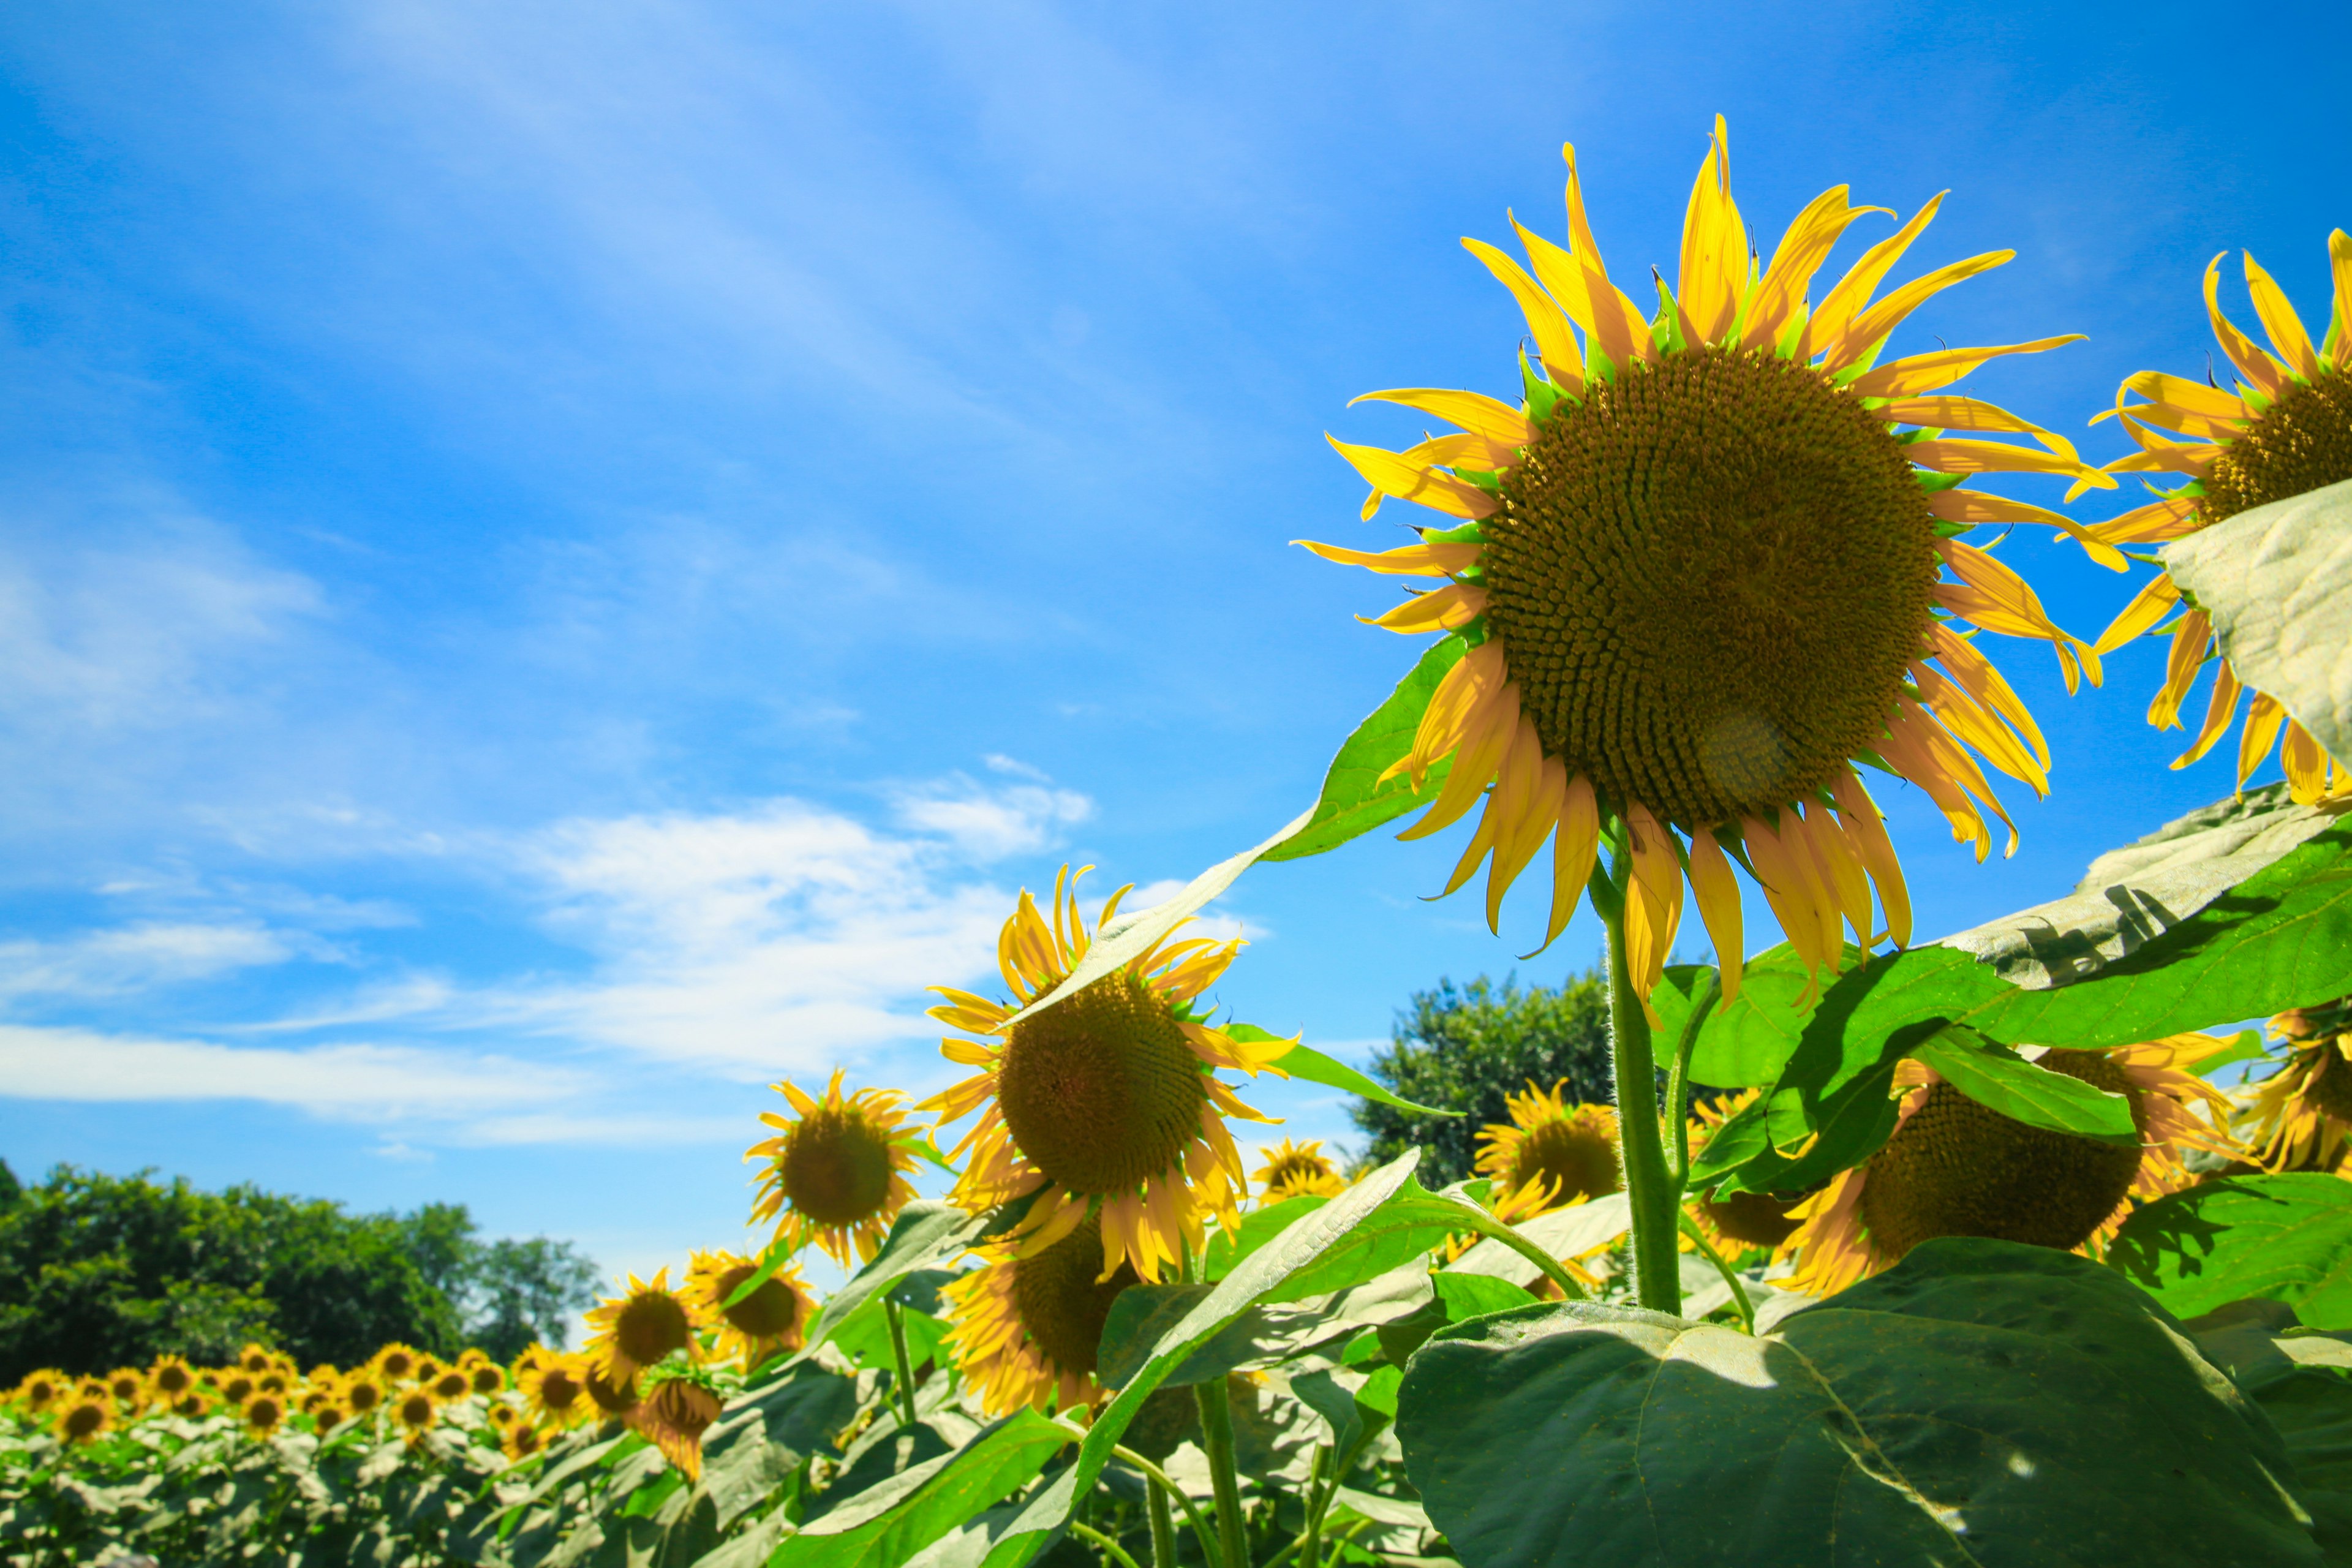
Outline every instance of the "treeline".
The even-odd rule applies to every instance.
[[[199,1365],[221,1364],[249,1342],[282,1350],[301,1363],[357,1364],[385,1342],[401,1342],[447,1357],[472,1344],[504,1362],[535,1340],[561,1345],[572,1316],[593,1300],[594,1266],[565,1243],[547,1239],[484,1241],[464,1205],[432,1204],[405,1214],[353,1215],[334,1202],[283,1196],[244,1184],[214,1194],[146,1172],[121,1178],[60,1164],[40,1184],[25,1186],[0,1161],[0,1384],[41,1367],[89,1374],[176,1353]]]

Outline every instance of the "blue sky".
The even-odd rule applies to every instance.
[[[940,1086],[921,986],[981,982],[1013,890],[1093,860],[1102,887],[1181,879],[1265,834],[1310,801],[1330,751],[1410,662],[1401,639],[1354,624],[1381,589],[1286,542],[1390,542],[1322,435],[1403,444],[1413,417],[1345,403],[1373,386],[1512,387],[1518,318],[1456,237],[1561,229],[1559,142],[1575,141],[1601,244],[1622,277],[1674,260],[1682,206],[1716,111],[1729,116],[1735,195],[1762,244],[1827,184],[1903,212],[1954,191],[1897,279],[1991,247],[2020,256],[1916,315],[1895,349],[2087,332],[2085,344],[1987,369],[1968,388],[2118,455],[2113,426],[2082,427],[2133,369],[2204,370],[2201,267],[2220,248],[2251,247],[2316,324],[2352,165],[2336,94],[2291,78],[2352,45],[2340,7],[2273,7],[2249,30],[2186,6],[20,6],[0,18],[0,1152],[25,1175],[61,1160],[331,1195],[367,1208],[460,1199],[494,1232],[571,1237],[608,1265],[645,1267],[740,1236],[747,1143],[776,1076]],[[1469,898],[1433,904],[1459,833],[1256,870],[1219,908],[1255,939],[1220,993],[1239,1016],[1360,1058],[1414,987],[1484,971],[1554,982],[1598,952],[1590,917],[1528,964],[1539,895],[1515,899],[1497,941]],[[2106,690],[2066,698],[2046,647],[1996,649],[2057,753],[2053,797],[2006,791],[2025,837],[2015,859],[1975,867],[1912,791],[1885,792],[1927,934],[2064,892],[2091,856],[2227,791],[2226,760],[2168,773],[2181,742],[2142,725],[2159,650],[2116,656]],[[2021,536],[2008,549],[2063,625],[2094,635],[2129,592],[2068,546]],[[1346,1133],[1332,1096],[1276,1086],[1259,1097],[1308,1135]]]

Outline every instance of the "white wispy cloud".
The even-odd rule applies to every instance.
[[[208,978],[239,969],[279,964],[301,952],[318,952],[320,944],[313,939],[250,923],[220,924],[158,922],[87,932],[61,940],[20,940],[0,942],[0,999],[41,996],[88,998],[124,995]]]

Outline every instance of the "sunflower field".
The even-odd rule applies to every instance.
[[[1948,288],[2011,258],[1996,251],[1885,288],[1937,197],[1827,284],[1816,275],[1863,207],[1829,190],[1764,254],[1740,219],[1721,121],[1689,196],[1678,273],[1643,310],[1610,278],[1570,163],[1563,240],[1513,224],[1524,258],[1465,240],[1526,315],[1514,396],[1418,386],[1369,393],[1452,426],[1402,452],[1332,440],[1371,493],[1435,513],[1403,547],[1307,546],[1334,563],[1423,583],[1369,624],[1430,642],[1338,752],[1313,808],[1149,910],[1086,902],[1074,871],[1003,921],[994,994],[937,986],[944,1057],[968,1076],[920,1104],[890,1089],[785,1084],[753,1160],[761,1255],[710,1252],[614,1289],[582,1350],[442,1362],[392,1344],[357,1369],[297,1368],[259,1344],[223,1368],[165,1361],[95,1378],[37,1372],[0,1405],[0,1552],[11,1565],[115,1562],[1010,1568],[1024,1563],[1282,1568],[1360,1564],[2352,1564],[2352,235],[2328,236],[2334,292],[2319,340],[2251,255],[2242,268],[2261,339],[2232,323],[2209,267],[2204,300],[2233,385],[2148,370],[2106,408],[2136,449],[2100,468],[2053,428],[1949,390],[1993,357],[2063,350],[2070,336],[1881,359],[1889,333]],[[1295,1077],[1430,1115],[1313,1047],[1221,1014],[1206,998],[1241,951],[1189,922],[1253,866],[1330,851],[1414,811],[1402,837],[1466,834],[1447,895],[1480,879],[1490,927],[1515,885],[1541,889],[1549,944],[1588,904],[1606,930],[1612,1103],[1531,1082],[1476,1139],[1476,1177],[1429,1190],[1415,1151],[1363,1170],[1285,1139],[1251,1169],[1234,1138],[1255,1079]],[[2237,732],[2233,792],[2103,856],[2048,903],[1927,942],[1872,791],[1915,785],[1976,861],[2018,835],[1988,774],[2048,794],[2049,746],[1989,650],[1998,639],[2044,643],[2080,701],[2102,700],[2103,656],[2144,634],[2169,639],[2148,721],[2186,733],[2185,769]],[[2087,639],[2060,628],[1998,545],[2018,528],[2050,531],[2119,576],[2114,623]],[[2061,510],[2128,479],[2150,498],[2101,522]],[[2049,506],[1969,488],[1987,473],[2053,482]],[[1717,963],[1672,963],[1688,904]],[[1750,884],[1785,940],[1749,951]],[[812,1247],[847,1276],[821,1300],[806,1279]]]

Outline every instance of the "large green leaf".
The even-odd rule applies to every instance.
[[[1359,1096],[1417,1114],[1460,1118],[1463,1112],[1423,1105],[1402,1099],[1357,1069],[1299,1043],[1272,1063],[1273,1068],[1294,1078],[1339,1089]],[[1226,1031],[1242,1040],[1269,1040],[1278,1037],[1253,1026],[1232,1026]]]
[[[1090,1493],[1129,1424],[1166,1377],[1232,1322],[1264,1300],[1279,1299],[1295,1277],[1343,1241],[1409,1183],[1421,1152],[1416,1149],[1365,1175],[1340,1195],[1304,1216],[1245,1258],[1160,1336],[1143,1363],[1093,1420],[1075,1462],[1032,1498],[1018,1520],[994,1541],[986,1561],[989,1568],[1011,1568],[1027,1562],[1066,1523],[1075,1500]]]
[[[852,1318],[863,1310],[880,1316],[883,1294],[912,1274],[949,1263],[988,1230],[994,1216],[971,1215],[949,1203],[920,1199],[903,1207],[874,1258],[828,1299],[791,1365],[808,1360]]]
[[[2164,548],[2166,569],[2197,606],[2210,616],[2223,655],[2244,683],[2273,697],[2339,762],[2352,761],[2352,479],[2236,514]]]
[[[2201,1315],[2243,1298],[2260,1297],[2291,1305],[2305,1324],[2325,1329],[2352,1329],[2352,1184],[2325,1173],[2302,1173],[2210,1180],[2139,1209],[2128,1218],[2107,1251],[2107,1260],[2183,1318]]]
[[[1053,1455],[1073,1439],[1069,1429],[1025,1407],[987,1427],[961,1448],[906,1469],[847,1500],[784,1541],[772,1560],[774,1568],[897,1568],[918,1552],[1027,1484]]]
[[[784,1375],[751,1386],[722,1410],[720,1419],[705,1434],[703,1485],[714,1500],[719,1528],[726,1529],[751,1508],[758,1505],[812,1454],[829,1447],[834,1436],[850,1424],[857,1409],[855,1381],[812,1363],[802,1363]]]
[[[2111,1271],[2067,1254],[1992,1241],[1927,1242],[1890,1272],[1785,1319],[1763,1337],[1635,1310],[1570,1303],[1484,1317],[1440,1332],[1412,1361],[1401,1392],[1399,1428],[1410,1476],[1431,1518],[1470,1568],[1853,1563],[2214,1568],[2321,1563],[2320,1552],[2285,1490],[2293,1471],[2277,1435],[2241,1394],[2193,1353],[2172,1318]]]
[[[1431,1275],[1417,1257],[1408,1264],[1327,1296],[1291,1303],[1263,1302],[1234,1320],[1162,1380],[1171,1386],[1202,1383],[1237,1368],[1281,1361],[1339,1336],[1409,1316],[1432,1301]],[[1162,1336],[1215,1288],[1210,1283],[1131,1286],[1114,1300],[1102,1337],[1097,1377],[1107,1387],[1120,1387],[1143,1365]]]
[[[1434,787],[1442,784],[1450,758],[1433,764],[1418,795],[1402,773],[1382,782],[1381,774],[1408,753],[1423,713],[1441,681],[1467,650],[1460,637],[1447,636],[1428,648],[1388,699],[1344,742],[1329,766],[1319,797],[1306,825],[1263,857],[1269,860],[1294,859],[1330,850],[1433,798]]]
[[[2026,1125],[2126,1146],[2137,1146],[2141,1140],[2125,1095],[2104,1091],[2082,1080],[2043,1068],[1964,1026],[1949,1026],[1913,1047],[1908,1055],[1933,1069],[1967,1098]]]

